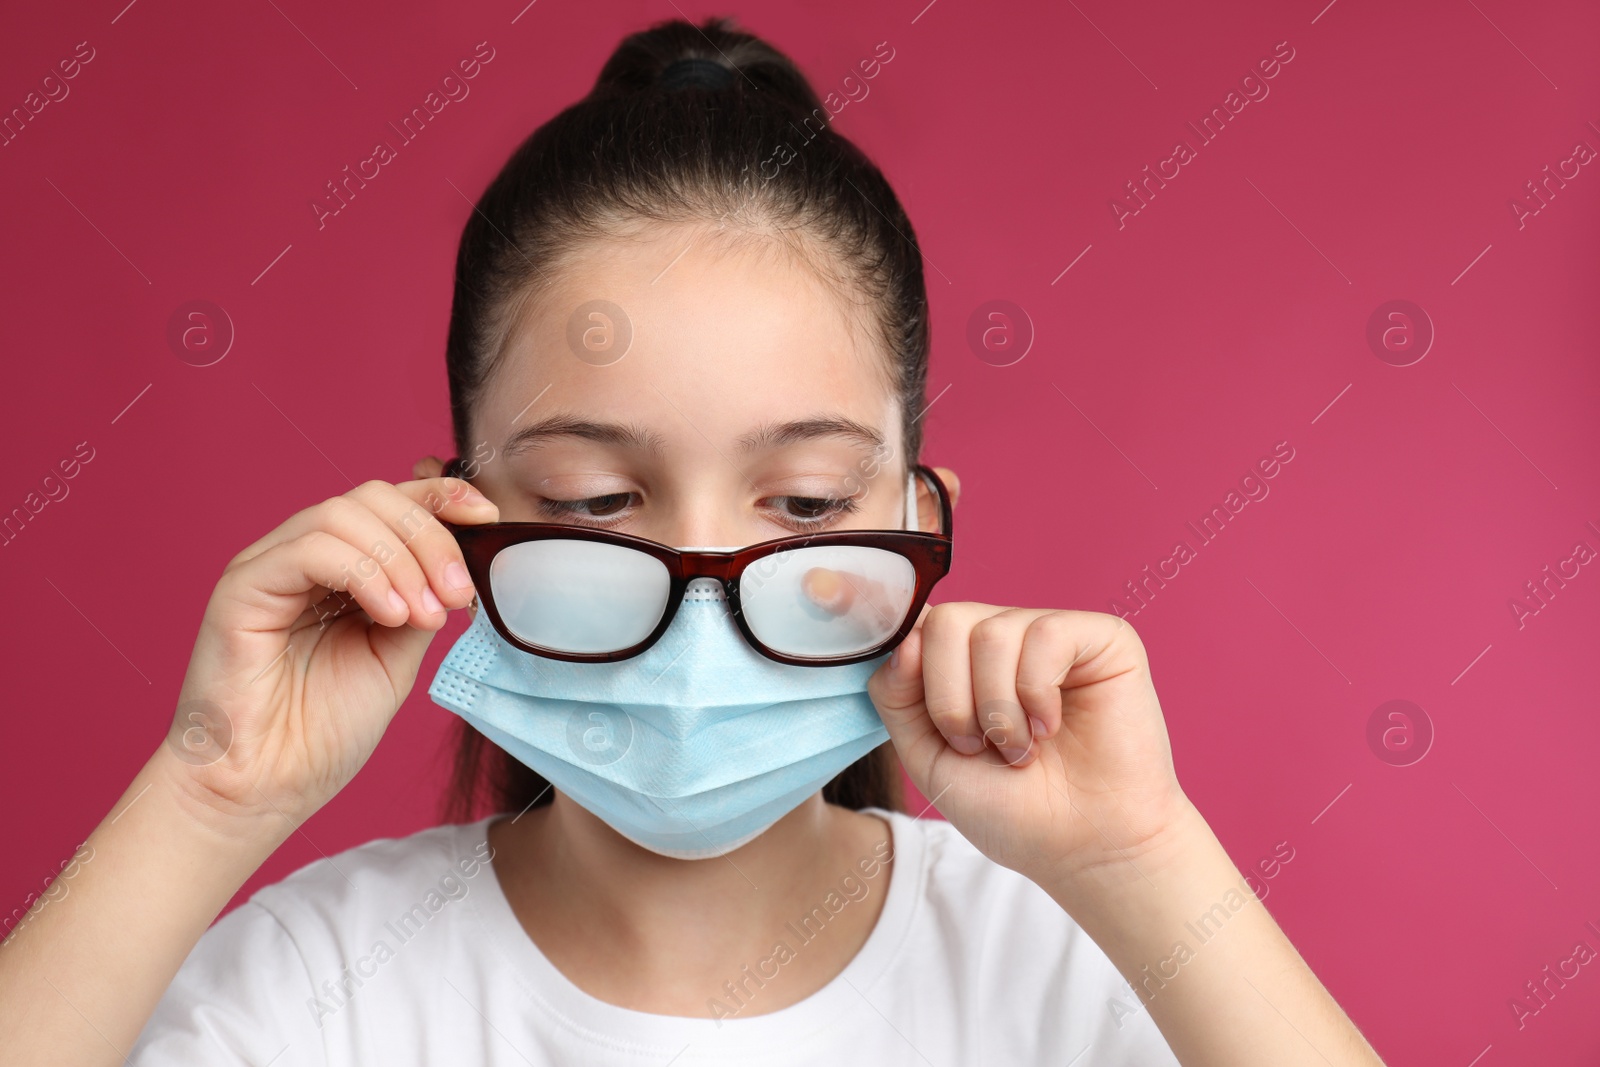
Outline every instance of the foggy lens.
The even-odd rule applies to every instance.
[[[490,566],[491,592],[505,627],[523,642],[569,653],[605,653],[629,648],[643,640],[660,621],[668,602],[671,578],[665,565],[654,557],[623,546],[580,540],[541,540],[511,545],[497,553]]]
[[[916,576],[911,562],[897,553],[863,546],[808,546],[767,556],[748,566],[740,581],[740,602],[749,628],[761,642],[779,653],[799,657],[847,656],[873,648],[892,636],[908,613],[915,592]]]

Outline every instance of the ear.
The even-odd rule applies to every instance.
[[[412,477],[416,480],[439,477],[443,470],[443,462],[435,456],[428,455],[414,462],[412,470]]]
[[[958,502],[961,490],[959,478],[952,469],[941,467],[934,467],[934,471],[946,489],[951,501],[952,509]]]
[[[939,514],[938,499],[919,477],[916,481],[917,490],[918,528],[924,531],[937,532],[939,527]],[[960,482],[956,474],[948,468],[936,467],[932,469],[945,488],[951,502],[952,511],[958,502],[960,494]]]

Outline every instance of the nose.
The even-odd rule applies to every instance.
[[[766,525],[758,522],[753,515],[742,514],[735,504],[740,486],[724,485],[720,479],[706,478],[701,481],[678,481],[659,487],[653,506],[645,508],[637,527],[630,526],[628,531],[684,551],[733,551],[782,534],[765,532]]]

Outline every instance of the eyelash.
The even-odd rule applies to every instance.
[[[795,530],[803,532],[825,526],[842,516],[854,513],[859,510],[859,503],[853,496],[839,497],[810,497],[791,495],[766,498],[772,501],[798,502],[816,507],[804,509],[818,511],[815,516],[802,516],[780,513],[779,522]],[[593,516],[586,514],[583,508],[604,501],[612,501],[619,497],[629,497],[628,506],[633,506],[634,493],[618,493],[574,500],[540,500],[538,507],[553,521],[604,528],[620,524],[626,517],[625,509],[620,515]]]
[[[600,516],[587,515],[582,509],[586,505],[591,505],[603,501],[612,501],[619,497],[628,497],[628,507],[633,505],[635,493],[616,493],[574,500],[564,500],[542,499],[538,506],[552,521],[594,526],[603,528],[621,522],[612,515]]]
[[[783,524],[802,532],[825,526],[840,517],[859,511],[859,502],[854,496],[838,497],[805,497],[792,495],[770,498],[781,501],[798,501],[822,506],[821,513],[814,517],[807,517],[784,515],[781,520]]]

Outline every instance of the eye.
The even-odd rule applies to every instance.
[[[832,498],[791,496],[782,498],[786,503],[788,512],[797,518],[814,519],[822,517],[837,509],[843,502]]]
[[[851,513],[858,509],[858,502],[852,497],[829,497],[781,496],[769,498],[766,503],[780,514],[780,520],[791,526],[804,527],[823,525],[835,517]]]
[[[631,503],[634,494],[628,493],[615,493],[587,499],[579,502],[586,513],[595,517],[605,517],[613,515],[621,511]]]
[[[637,502],[638,493],[625,492],[567,501],[547,499],[540,502],[540,509],[557,521],[576,520],[591,520],[615,518]]]

